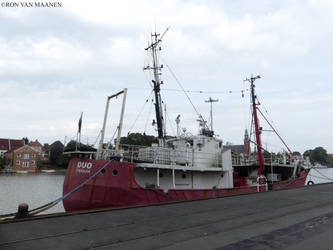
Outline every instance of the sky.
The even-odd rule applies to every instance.
[[[123,133],[137,132],[157,135],[152,123],[154,113],[151,100],[151,72],[143,71],[143,67],[152,63],[146,50],[151,32],[162,33],[169,27],[161,43],[160,63],[164,65],[161,77],[163,81],[161,95],[167,110],[167,133],[174,136],[176,129],[175,118],[180,114],[180,127],[186,129],[186,133],[195,135],[198,131],[197,115],[181,88],[192,91],[188,94],[195,107],[205,119],[209,120],[209,104],[205,102],[209,97],[220,100],[213,104],[213,121],[214,131],[224,143],[242,144],[244,132],[250,125],[249,83],[242,81],[253,74],[262,76],[256,82],[256,92],[263,111],[292,151],[302,152],[320,146],[333,154],[333,88],[331,70],[333,63],[333,15],[333,2],[329,0],[241,0],[164,0],[112,1],[62,0],[59,7],[22,7],[20,1],[0,0],[0,79],[1,113],[0,138],[18,138],[27,137],[31,140],[37,139],[42,143],[51,143],[56,140],[65,141],[76,138],[79,116],[83,112],[81,141],[95,144],[102,126],[106,97],[128,87]],[[111,101],[105,140],[112,140],[118,122],[122,97]],[[263,147],[278,153],[284,147],[272,132],[262,132]],[[270,129],[261,117],[260,124],[265,131]],[[19,3],[19,7],[9,7],[13,2]]]

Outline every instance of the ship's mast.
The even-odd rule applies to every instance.
[[[160,92],[160,85],[164,83],[160,80],[160,78],[161,72],[160,72],[163,67],[163,65],[159,65],[158,58],[157,50],[161,50],[161,47],[159,45],[162,40],[161,40],[164,35],[167,31],[169,29],[166,29],[166,30],[161,37],[158,33],[151,34],[151,44],[144,50],[150,50],[152,54],[152,63],[153,67],[149,66],[144,67],[144,70],[153,70],[154,78],[154,80],[152,80],[155,99],[155,107],[156,119],[158,135],[159,141],[161,142],[163,141],[165,136],[164,131],[164,127],[163,129],[164,124],[163,120],[164,120],[163,116],[162,103]]]
[[[213,105],[212,107],[213,102],[217,102],[220,100],[216,99],[215,100],[210,97],[208,98],[210,99],[204,101],[207,103],[210,103],[210,119],[211,131],[213,131]]]
[[[259,75],[255,77],[254,78],[252,74],[251,77],[244,80],[245,81],[247,81],[251,83],[250,87],[251,89],[251,96],[253,113],[253,117],[255,128],[256,139],[257,151],[258,156],[259,164],[258,176],[260,177],[262,172],[264,168],[264,164],[262,150],[260,134],[261,132],[259,127],[259,123],[257,113],[257,107],[255,91],[255,86],[254,84],[255,80],[262,78]]]

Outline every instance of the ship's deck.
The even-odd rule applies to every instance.
[[[331,249],[333,230],[333,184],[324,184],[302,187],[293,189],[212,199],[143,207],[99,211],[66,215],[44,217],[0,224],[0,249],[272,249]]]

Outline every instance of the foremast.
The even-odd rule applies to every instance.
[[[160,79],[161,71],[163,67],[164,66],[159,64],[158,55],[157,51],[161,49],[160,44],[162,40],[161,40],[164,35],[167,31],[169,29],[166,29],[166,30],[161,37],[160,34],[156,33],[151,34],[151,41],[150,45],[144,50],[150,50],[152,55],[152,66],[153,67],[149,66],[144,67],[144,70],[153,70],[154,80],[152,80],[155,100],[155,106],[156,120],[158,135],[159,140],[160,144],[163,144],[165,138],[164,121],[162,105],[162,101],[160,93],[160,85],[164,83]]]

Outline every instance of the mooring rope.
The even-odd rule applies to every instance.
[[[36,208],[29,211],[28,210],[27,216],[32,216],[49,209],[54,206],[58,204],[58,203],[66,198],[78,190],[86,184],[91,180],[97,176],[100,172],[112,162],[114,161],[112,159],[105,164],[97,171],[91,176],[79,185],[69,192],[61,197],[53,201]],[[0,222],[10,219],[11,219],[15,218],[18,212],[14,212],[16,213],[12,213],[0,215]]]

